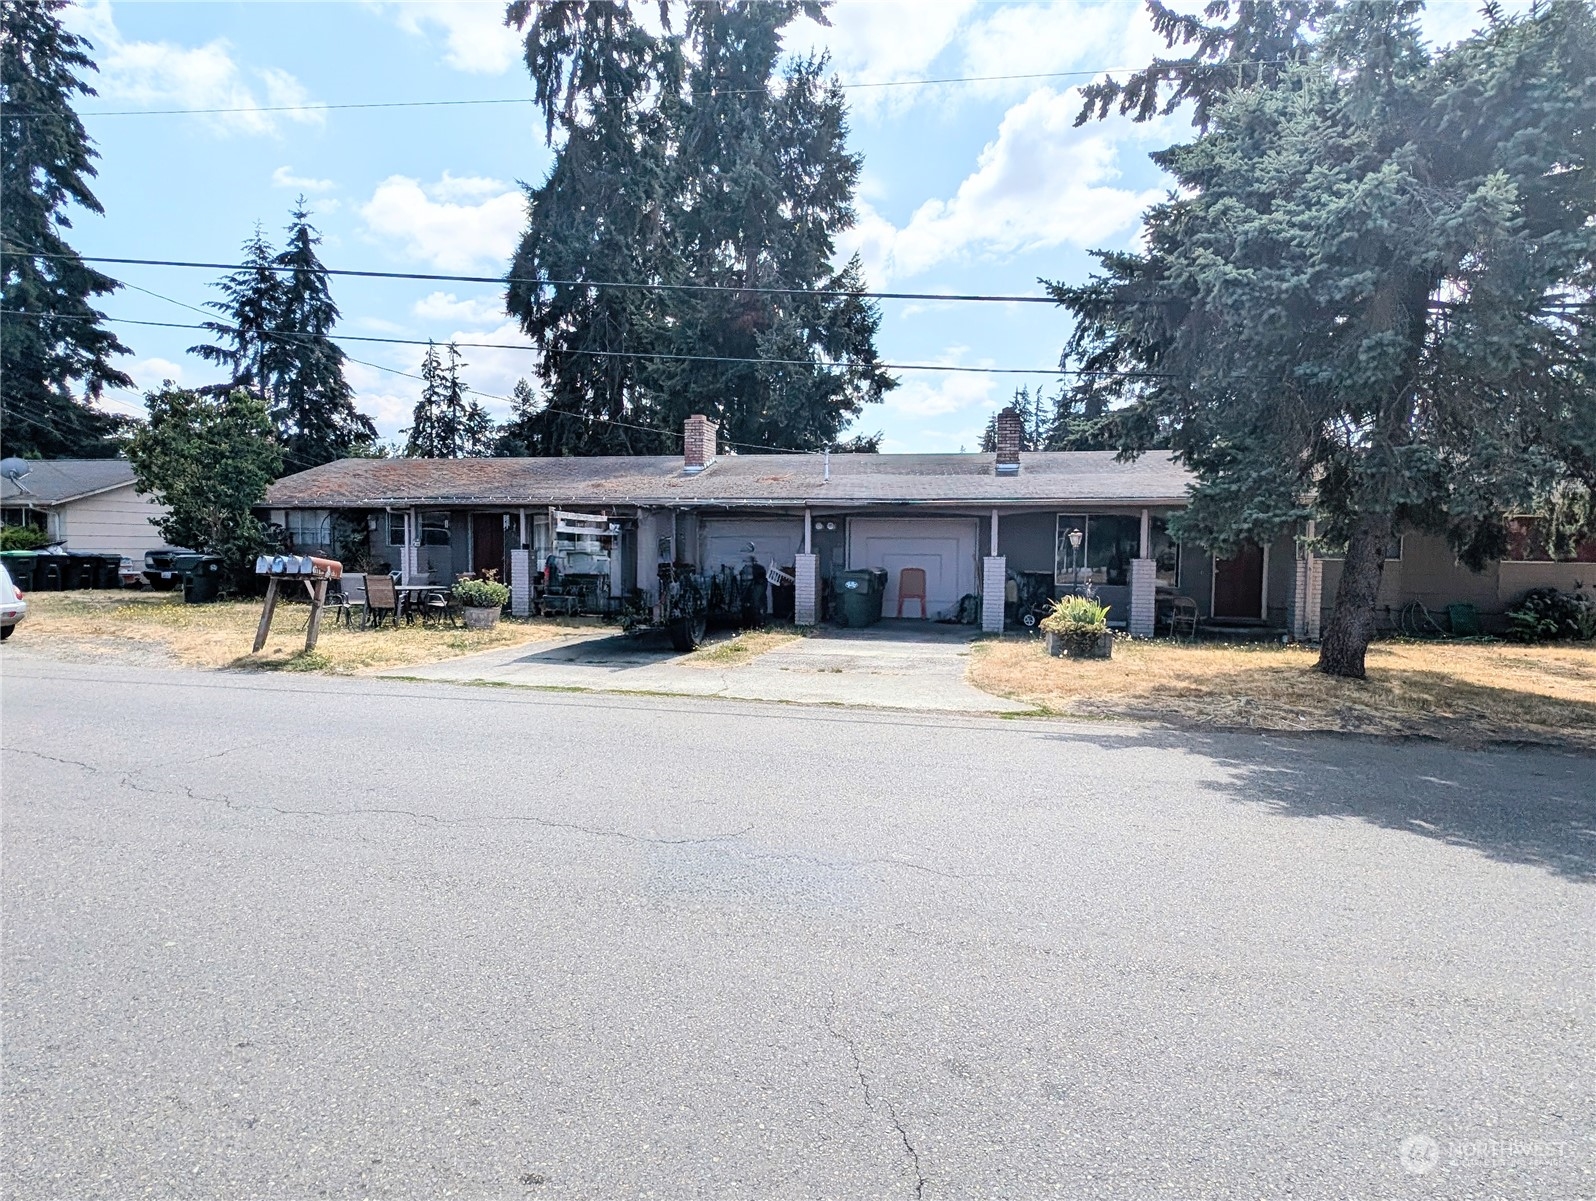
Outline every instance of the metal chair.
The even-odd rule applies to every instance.
[[[918,600],[921,610],[921,620],[928,618],[927,601],[927,578],[925,569],[911,567],[900,570],[896,616],[902,619],[905,600]]]
[[[334,606],[333,617],[335,621],[341,619],[347,628],[353,628],[355,610],[360,610],[362,629],[366,624],[367,602],[366,577],[363,573],[344,574],[338,582],[337,590],[329,596],[329,603]]]
[[[437,627],[447,621],[451,627],[458,627],[457,607],[451,591],[440,589],[437,593],[426,593],[422,605],[422,621],[423,627],[430,625]]]
[[[1192,598],[1184,596],[1176,596],[1169,599],[1169,622],[1171,638],[1179,639],[1184,632],[1189,641],[1195,642],[1200,621],[1198,607]]]

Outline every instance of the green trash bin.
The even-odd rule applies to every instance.
[[[37,552],[27,551],[0,551],[0,561],[3,561],[15,586],[25,592],[33,591],[35,587],[34,580],[35,563],[38,557]]]
[[[180,557],[186,560],[198,560],[187,564],[183,572],[183,598],[185,604],[207,603],[217,600],[220,593],[222,560],[216,556],[194,555]]]
[[[888,573],[882,569],[858,569],[839,573],[834,584],[838,611],[837,616],[838,624],[850,627],[862,627],[875,624],[881,620]]]

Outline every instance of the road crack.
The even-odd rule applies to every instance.
[[[912,1165],[915,1177],[914,1195],[917,1201],[923,1201],[928,1180],[924,1173],[919,1155],[892,1101],[873,1089],[856,1044],[852,1037],[836,1026],[835,1018],[838,1007],[836,996],[832,992],[824,1019],[827,1031],[847,1048],[867,1107],[873,1112],[878,1111],[877,1101],[897,1134]]]

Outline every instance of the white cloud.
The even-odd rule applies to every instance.
[[[392,246],[410,258],[422,260],[443,270],[462,271],[481,266],[503,267],[512,255],[527,218],[524,200],[520,190],[498,181],[457,179],[446,174],[438,184],[425,186],[413,178],[397,175],[382,181],[360,211],[372,239]],[[478,203],[456,203],[447,197],[461,195],[462,186],[469,186],[466,195],[483,197]],[[497,192],[484,187],[491,182]]]
[[[831,27],[823,27],[806,20],[796,23],[787,34],[785,46],[798,53],[812,48],[830,50],[833,68],[847,82],[889,85],[926,77],[933,63],[949,47],[966,16],[975,8],[974,0],[857,0],[838,4],[828,11]],[[915,87],[854,87],[849,94],[850,110],[869,118],[883,111],[895,112],[915,102],[926,89]]]
[[[426,321],[448,322],[463,325],[491,325],[502,322],[506,316],[503,296],[487,295],[460,300],[452,293],[437,291],[415,303],[412,310],[415,316]]]
[[[1040,89],[1005,114],[996,138],[983,149],[974,172],[963,181],[952,198],[926,200],[900,230],[863,203],[859,204],[859,224],[839,241],[842,256],[858,249],[872,268],[871,282],[917,274],[943,262],[972,256],[1002,258],[1068,243],[1088,248],[1134,230],[1143,209],[1163,194],[1158,190],[1138,192],[1110,186],[1117,177],[1120,145],[1130,140],[1121,129],[1117,141],[1107,129],[1073,129],[1078,100],[1074,93]],[[1140,126],[1134,140],[1161,134],[1156,127]]]
[[[263,111],[267,108],[311,104],[311,97],[295,77],[279,68],[244,68],[234,59],[232,44],[221,38],[199,47],[185,47],[169,42],[124,41],[116,27],[109,0],[98,0],[93,4],[71,7],[63,16],[73,30],[91,38],[100,70],[97,87],[103,100],[113,100],[141,108],[220,109],[229,111],[202,114],[202,119],[217,131],[275,135],[282,121],[320,126],[326,117],[322,110],[302,108],[279,112]]]
[[[124,369],[134,380],[135,387],[141,392],[157,389],[167,380],[180,384],[184,382],[185,371],[183,364],[174,362],[158,357],[150,357],[136,361]]]
[[[402,30],[417,36],[430,37],[442,32],[446,47],[444,59],[449,66],[465,72],[481,74],[501,74],[521,59],[522,47],[520,34],[504,25],[504,0],[411,0],[405,3],[376,5],[380,10],[391,13]]]
[[[294,174],[291,166],[284,165],[275,169],[272,175],[273,186],[312,194],[333,190],[337,186],[334,181],[300,176]]]

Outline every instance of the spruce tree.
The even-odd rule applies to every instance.
[[[412,424],[406,432],[407,440],[404,450],[405,457],[420,458],[449,457],[439,449],[439,413],[445,389],[444,374],[435,344],[429,343],[420,371],[422,382],[421,394],[413,410]]]
[[[214,285],[223,293],[225,300],[208,302],[207,306],[225,315],[226,321],[205,322],[204,327],[218,338],[222,345],[199,345],[190,348],[190,353],[226,367],[231,375],[228,388],[243,387],[261,396],[265,390],[267,347],[281,317],[285,292],[283,277],[273,268],[276,256],[258,223],[252,236],[243,245],[243,267]]]
[[[517,381],[511,396],[511,411],[509,419],[499,430],[493,451],[495,457],[530,457],[541,453],[541,424],[538,419],[543,406],[527,380],[522,378]]]
[[[415,407],[405,452],[407,457],[442,458],[486,457],[492,454],[497,431],[489,414],[476,400],[467,398],[470,389],[461,376],[461,370],[465,365],[455,344],[447,346],[447,365],[439,356],[436,347],[430,344],[422,366],[422,393]]]
[[[377,433],[371,420],[355,408],[352,390],[343,375],[344,352],[330,337],[340,313],[329,292],[326,273],[314,249],[320,241],[301,196],[292,214],[285,247],[273,260],[280,281],[275,313],[266,337],[261,366],[287,472],[301,471],[345,456],[358,444],[373,441]]]
[[[105,387],[131,387],[132,379],[112,365],[112,356],[129,352],[102,324],[103,316],[90,302],[118,287],[117,281],[83,264],[62,234],[72,226],[66,211],[71,202],[96,215],[104,210],[90,188],[97,156],[72,105],[75,96],[96,94],[82,76],[94,68],[87,40],[65,31],[55,14],[66,7],[65,0],[8,1],[0,6],[0,240],[4,271],[0,273],[0,416],[0,454],[45,457],[109,457],[117,454],[116,436],[131,424],[92,406]]]
[[[1197,137],[1154,155],[1179,188],[1145,215],[1144,249],[1100,255],[1101,272],[1083,285],[1053,285],[1054,294],[1078,319],[1066,353],[1086,369],[1107,372],[1084,396],[1112,399],[1117,444],[1130,455],[1165,441],[1197,476],[1189,507],[1174,524],[1180,536],[1226,553],[1245,537],[1263,541],[1313,520],[1320,538],[1346,553],[1318,664],[1328,674],[1362,678],[1388,543],[1403,528],[1445,533],[1461,560],[1477,566],[1506,548],[1505,520],[1596,484],[1596,9],[1586,0],[1554,0],[1514,18],[1488,7],[1481,32],[1439,52],[1423,45],[1413,3],[1245,5],[1231,24],[1171,23],[1171,43],[1195,44],[1209,87],[1199,96]],[[1180,94],[1162,66],[1089,95],[1085,119],[1120,105],[1144,117]],[[1264,45],[1291,62],[1248,74],[1232,68]]]

